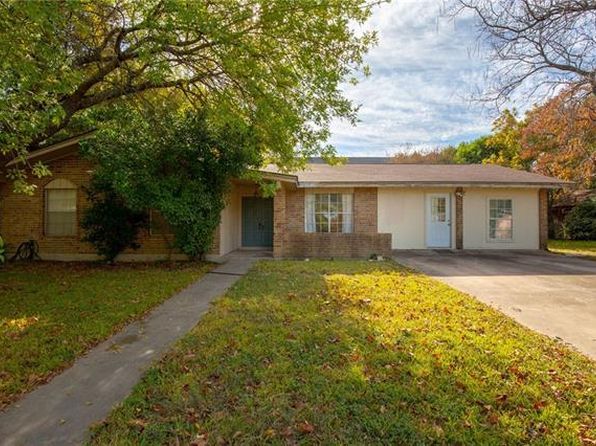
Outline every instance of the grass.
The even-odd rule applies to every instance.
[[[443,284],[389,262],[332,261],[261,261],[218,302],[197,326],[172,349],[160,363],[150,369],[131,396],[95,429],[90,443],[96,445],[119,444],[410,444],[578,444],[595,440],[596,379],[593,362],[561,344],[525,328],[495,310]]]
[[[596,241],[561,240],[548,240],[548,250],[556,253],[577,255],[590,257],[591,258],[596,259]]]
[[[129,322],[140,317],[153,307],[201,276],[211,267],[206,264],[180,264],[176,265],[154,264],[109,266],[97,264],[36,262],[31,264],[10,264],[0,270],[0,409],[14,401],[22,394],[45,382],[72,363],[79,356]]]

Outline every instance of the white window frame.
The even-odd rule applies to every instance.
[[[487,238],[488,242],[495,243],[510,243],[514,241],[514,202],[513,198],[509,197],[487,197]],[[499,220],[495,217],[491,217],[491,201],[510,201],[511,205],[511,227],[510,231],[511,235],[510,238],[492,238],[490,224],[491,226],[491,220]]]
[[[353,233],[353,193],[348,193],[331,191],[329,192],[313,192],[305,195],[305,216],[304,227],[306,233]],[[342,207],[342,211],[333,214],[342,215],[342,223],[339,231],[331,231],[332,226],[330,222],[332,215],[331,211],[323,212],[316,212],[317,197],[326,196],[328,201],[327,208],[329,209],[332,195],[338,196]],[[317,231],[316,219],[317,215],[327,215],[327,231]],[[346,205],[348,209],[344,209]]]

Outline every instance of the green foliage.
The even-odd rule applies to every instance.
[[[207,110],[193,111],[178,107],[169,100],[144,110],[125,107],[110,110],[111,120],[104,125],[95,138],[87,141],[83,148],[99,165],[96,175],[109,184],[123,197],[131,208],[136,210],[155,209],[164,217],[174,232],[176,246],[191,257],[199,257],[208,252],[212,244],[214,231],[219,223],[221,212],[225,206],[225,194],[229,187],[231,179],[241,177],[249,167],[260,166],[261,158],[254,127],[237,120],[224,120],[221,114]]]
[[[104,1],[12,1],[0,2],[0,47],[3,51],[0,60],[0,154],[18,155],[24,161],[27,151],[82,126],[87,129],[96,125],[88,112],[99,106],[131,97],[145,99],[156,92],[183,91],[186,104],[200,108],[214,101],[226,104],[228,113],[242,120],[254,122],[263,153],[282,167],[292,168],[310,156],[331,154],[333,150],[327,143],[330,121],[338,117],[355,123],[356,107],[342,95],[341,85],[368,71],[362,58],[376,38],[373,32],[361,32],[361,26],[370,16],[374,2],[359,0],[292,1],[282,0],[148,1],[123,0],[118,2]],[[21,167],[11,172],[16,189],[31,192],[26,171]]]
[[[199,278],[211,268],[210,264],[194,263],[173,264],[167,263],[102,265],[95,263],[36,262],[32,263],[13,262],[0,269],[0,374],[0,411],[27,392],[47,381],[73,363],[75,359],[120,329],[128,323],[145,315],[149,310]]]
[[[486,141],[487,145],[493,148],[494,152],[482,162],[486,163],[495,164],[525,170],[529,170],[531,166],[531,161],[522,158],[521,154],[522,148],[521,141],[522,137],[521,132],[526,124],[524,120],[519,119],[515,110],[511,111],[506,109],[502,113],[494,122],[492,132]]]
[[[146,212],[130,209],[120,195],[104,180],[100,178],[93,180],[86,192],[90,205],[84,212],[81,222],[81,226],[85,233],[83,240],[93,244],[98,254],[108,262],[113,262],[119,254],[127,248],[137,249],[141,246],[137,242],[139,230],[147,226],[147,216]]]
[[[486,143],[490,136],[483,136],[469,142],[463,142],[458,145],[455,152],[454,157],[455,162],[461,164],[481,164],[486,159],[487,159],[495,153],[495,148]]]
[[[577,444],[596,435],[592,414],[596,403],[594,362],[560,343],[526,328],[474,298],[388,261],[307,261],[260,262],[221,299],[194,329],[177,344],[158,365],[151,368],[130,396],[95,431],[89,444],[131,444],[210,443],[259,444],[474,445]]]
[[[567,237],[573,240],[596,240],[596,200],[586,200],[574,207],[565,219],[564,228]]]
[[[6,248],[5,243],[2,237],[0,235],[0,265],[2,265],[6,260]]]
[[[450,146],[445,147],[440,147],[428,151],[418,150],[406,150],[395,153],[392,157],[391,162],[405,164],[451,164],[455,162],[454,158],[456,151],[455,147]]]
[[[490,135],[483,136],[472,141],[461,143],[457,146],[454,158],[457,163],[468,164],[477,164],[481,163],[498,164],[503,166],[526,170],[530,169],[532,160],[522,158],[521,133],[525,125],[525,121],[518,119],[516,112],[509,110],[504,110],[502,114],[494,121],[492,131]]]

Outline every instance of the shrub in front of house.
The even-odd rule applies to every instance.
[[[147,226],[147,217],[145,212],[136,211],[129,208],[121,196],[102,180],[94,179],[86,192],[91,206],[86,209],[81,222],[81,226],[85,232],[83,240],[92,244],[95,248],[98,254],[108,262],[113,262],[119,254],[128,248],[137,249],[141,246],[137,241],[140,229]]]
[[[565,232],[568,238],[572,240],[596,240],[596,200],[586,200],[575,207],[567,216],[565,220]]]

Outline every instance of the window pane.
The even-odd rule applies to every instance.
[[[508,199],[491,199],[489,202],[489,238],[495,240],[511,240],[513,234],[512,230],[513,226],[512,211],[512,200]]]
[[[325,194],[314,194],[314,205],[312,210],[307,208],[306,212],[311,212],[307,216],[307,222],[312,219],[314,227],[313,230],[317,232],[352,232],[352,217],[351,213],[352,199],[351,194],[331,193]],[[307,231],[309,230],[308,223],[307,224]]]
[[[316,194],[315,197],[315,212],[326,212],[328,209],[329,203],[329,199],[328,194]]]
[[[511,239],[511,232],[509,231],[505,231],[498,230],[494,232],[496,233],[495,234],[494,238],[498,240],[507,240]]]
[[[446,201],[445,197],[432,197],[431,202],[431,222],[446,222]]]
[[[76,190],[59,190],[61,189],[51,190],[52,189],[45,191],[48,195],[48,203],[47,201],[48,209],[47,207],[48,212],[71,212],[76,211]]]
[[[76,211],[76,197],[77,191],[73,189],[47,189],[46,194],[45,234],[51,236],[69,236],[76,235],[77,230]]]

